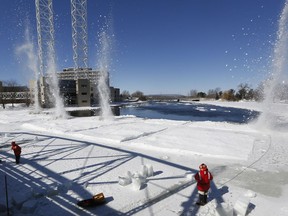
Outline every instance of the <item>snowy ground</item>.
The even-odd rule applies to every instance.
[[[252,216],[275,215],[283,216],[288,214],[287,202],[288,198],[288,133],[288,104],[280,104],[274,114],[278,124],[277,130],[260,130],[258,124],[232,124],[224,122],[212,122],[208,121],[198,122],[142,119],[131,116],[120,116],[110,120],[101,120],[97,117],[58,119],[47,113],[34,114],[28,109],[12,109],[0,110],[0,158],[4,161],[0,166],[0,215],[6,215],[5,174],[8,183],[9,211],[14,215],[153,215],[167,216],[172,215],[231,215],[245,211],[248,204],[247,214]],[[193,176],[202,162],[207,164],[214,177],[209,196],[209,204],[200,208],[194,205],[198,197]],[[105,194],[107,204],[95,208],[83,209],[74,204],[81,199],[89,198],[101,192]],[[261,110],[260,104],[248,102],[231,103],[221,102],[204,102],[222,106],[229,106]],[[21,165],[14,164],[14,156],[9,146],[13,139],[22,147]],[[119,185],[119,180],[127,176],[127,172],[142,178],[133,178],[133,182],[125,186]],[[140,177],[146,173],[145,165],[153,169],[153,175],[148,177]],[[141,185],[136,183],[140,179]]]

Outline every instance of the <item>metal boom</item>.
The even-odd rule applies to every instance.
[[[74,69],[76,70],[88,68],[88,56],[87,35],[87,1],[85,0],[71,0],[71,6],[72,28],[72,38]]]
[[[52,59],[53,61],[55,56],[54,45],[54,28],[53,17],[52,0],[35,0],[36,12],[37,27],[38,45],[38,53],[40,68],[40,75],[42,76],[46,74],[48,66],[49,62],[50,64]]]

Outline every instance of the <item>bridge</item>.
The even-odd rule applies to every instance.
[[[9,104],[10,103],[14,104],[19,103],[27,103],[25,104],[29,105],[31,101],[30,98],[30,92],[26,91],[22,92],[0,92],[0,102],[5,108],[5,104]]]

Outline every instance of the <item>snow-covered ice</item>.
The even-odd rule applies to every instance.
[[[133,116],[119,116],[109,120],[101,120],[98,116],[62,119],[46,113],[33,114],[30,108],[20,108],[0,110],[0,157],[3,161],[0,165],[0,215],[6,215],[5,176],[6,174],[10,212],[14,215],[153,215],[217,215],[225,214],[229,215],[244,214],[253,216],[274,215],[288,215],[287,201],[288,197],[288,133],[288,121],[287,104],[280,104],[276,107],[283,111],[274,113],[280,121],[277,130],[260,129],[255,123],[245,124],[235,124],[224,122],[203,121],[199,122],[147,119],[137,118]],[[214,176],[209,195],[209,204],[200,208],[194,204],[198,198],[193,174],[197,172],[199,164],[205,162]],[[107,204],[95,208],[83,209],[76,205],[77,201],[88,198],[101,192],[105,195]],[[261,105],[254,102],[205,102],[220,106],[239,107],[261,111]],[[16,165],[10,146],[12,139],[22,147],[21,165]]]

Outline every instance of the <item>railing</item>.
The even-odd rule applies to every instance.
[[[11,103],[30,103],[30,92],[0,92],[0,103],[4,104]]]

